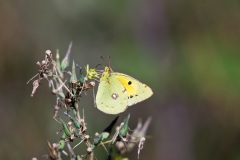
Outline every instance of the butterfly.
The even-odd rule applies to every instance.
[[[111,71],[113,70],[109,67],[105,67],[105,69],[102,74],[100,80],[96,97],[96,105],[99,110],[105,113],[110,114],[118,114],[125,111],[128,107],[133,105],[146,99],[152,96],[153,93],[150,87],[134,78],[128,75],[121,73]]]

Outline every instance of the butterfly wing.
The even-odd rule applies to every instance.
[[[128,105],[127,106],[128,100],[128,96],[126,91],[124,87],[120,81],[115,77],[111,75],[110,76],[104,79],[100,80],[96,97],[96,104],[98,109],[108,114],[117,114],[122,112],[126,110]]]
[[[145,84],[139,81],[132,77],[122,73],[113,72],[111,75],[115,77],[119,80],[126,90],[127,92],[128,101],[127,105],[130,106],[142,101],[150,97],[153,93],[150,87],[149,87]]]

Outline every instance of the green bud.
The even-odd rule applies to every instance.
[[[107,138],[108,140],[108,138],[110,134],[107,132],[102,132],[101,135],[102,133],[102,137],[101,141],[105,141]]]
[[[61,140],[59,141],[59,145],[58,149],[59,151],[63,150],[63,149],[65,145],[65,140]]]
[[[94,138],[94,145],[98,145],[101,141],[102,137],[102,134],[100,134]]]
[[[74,116],[77,116],[77,112],[75,107],[73,107],[73,111],[72,109]]]
[[[61,140],[65,140],[66,139],[66,135],[65,132],[64,132],[61,138]]]
[[[102,133],[95,137],[94,140],[94,145],[97,145],[101,142],[105,140],[109,137],[110,134],[107,132],[102,132]]]
[[[72,120],[72,121],[74,125],[77,129],[80,129],[81,127],[80,123],[76,120]]]
[[[127,137],[126,136],[128,132],[128,124],[130,117],[130,113],[127,118],[126,116],[125,120],[124,118],[124,123],[122,127],[120,128],[119,135],[123,137]]]
[[[71,133],[67,126],[63,121],[64,120],[60,119],[61,123],[62,123],[63,129],[66,135],[69,137],[71,136]]]
[[[78,154],[77,156],[77,160],[82,160],[82,159]]]
[[[79,122],[71,117],[70,118],[76,128],[79,129],[81,128],[81,126]]]
[[[78,129],[82,128],[81,127],[80,123],[66,112],[63,113],[68,116],[73,123],[76,128]]]

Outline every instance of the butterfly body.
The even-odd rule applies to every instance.
[[[98,91],[96,97],[96,104],[98,109],[108,114],[117,114],[125,111],[128,107],[129,106],[131,106],[148,98],[153,94],[151,88],[132,77],[128,75],[122,73],[114,72],[108,67],[106,67],[100,79],[100,83],[98,89]]]

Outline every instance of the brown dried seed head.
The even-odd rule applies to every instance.
[[[97,131],[95,134],[96,137],[100,135],[99,134]]]
[[[84,137],[85,139],[89,139],[91,137],[89,135],[85,135]]]
[[[42,62],[42,65],[46,64],[46,61],[44,59]]]
[[[36,64],[39,66],[41,66],[41,63],[38,61]]]
[[[90,147],[88,147],[87,150],[88,153],[91,153],[92,152],[92,148]]]
[[[46,50],[45,54],[46,53],[49,57],[51,53],[51,51],[50,50]]]
[[[94,87],[95,86],[95,82],[93,81],[92,80],[89,84]]]

